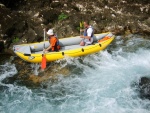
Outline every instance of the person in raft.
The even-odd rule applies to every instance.
[[[90,26],[88,21],[84,21],[84,27],[85,29],[83,35],[80,36],[80,38],[83,38],[81,42],[80,41],[80,46],[81,46],[91,45],[93,43],[93,39],[94,31],[91,25]]]
[[[50,45],[48,48],[44,49],[44,52],[48,52],[51,51],[52,52],[61,50],[60,49],[59,40],[58,39],[54,34],[53,29],[49,29],[47,33]]]

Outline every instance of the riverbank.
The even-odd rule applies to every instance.
[[[53,28],[55,32],[59,38],[79,35],[79,23],[84,20],[89,20],[91,24],[95,29],[95,33],[99,33],[106,32],[110,31],[117,35],[121,35],[133,33],[134,34],[150,35],[150,20],[149,16],[150,12],[150,7],[149,0],[139,1],[141,0],[133,0],[135,1],[128,0],[120,1],[118,0],[114,1],[106,0],[86,1],[74,0],[76,1],[64,0],[66,1],[59,0],[55,1],[49,0],[42,1],[32,0],[33,1],[27,0],[16,0],[12,2],[11,1],[7,1],[1,0],[0,11],[1,9],[0,15],[2,18],[0,21],[0,40],[4,40],[6,41],[3,49],[8,49],[12,50],[12,45],[17,44],[35,42],[43,41],[43,28]]]

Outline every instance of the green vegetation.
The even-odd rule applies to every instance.
[[[79,31],[84,29],[84,25],[82,20],[81,22],[80,22],[78,27],[75,28]]]
[[[80,21],[79,26],[75,28],[79,31],[81,32],[83,31],[80,31],[84,29],[84,25],[83,21]]]
[[[14,43],[18,42],[19,40],[19,38],[18,37],[14,37],[12,41]]]
[[[67,16],[69,15],[67,15],[63,13],[62,13],[58,16],[58,20],[63,20],[69,17]]]
[[[80,31],[80,27],[77,27],[77,30]]]

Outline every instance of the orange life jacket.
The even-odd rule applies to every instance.
[[[105,37],[99,40],[98,42],[100,42],[104,41],[108,39],[110,39],[110,37],[109,36],[105,36]]]
[[[50,44],[52,48],[51,47],[51,51],[59,51],[60,49],[59,41],[58,40],[55,36],[51,36],[49,39]]]

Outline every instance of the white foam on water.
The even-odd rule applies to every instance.
[[[31,67],[33,71],[34,75],[38,76],[39,72],[40,64],[36,63],[32,63],[34,64],[31,64]]]
[[[69,75],[71,76],[63,77],[63,75],[58,76],[58,80],[55,84],[50,82],[46,84],[46,88],[33,89],[29,89],[24,86],[20,86],[14,85],[3,91],[0,95],[0,111],[14,113],[21,113],[19,112],[26,113],[58,113],[149,113],[150,107],[150,101],[145,99],[145,100],[140,99],[134,87],[131,87],[133,83],[138,81],[141,77],[146,76],[150,77],[150,53],[149,48],[138,47],[140,41],[137,41],[140,39],[132,39],[137,42],[131,44],[131,39],[127,43],[128,46],[121,46],[123,41],[119,39],[116,43],[120,44],[120,46],[112,49],[111,54],[105,50],[99,53],[94,54],[79,58],[67,58],[64,60],[58,61],[62,67],[74,65],[77,70]],[[129,50],[129,48],[134,49],[134,52]],[[141,41],[145,41],[144,39]],[[63,62],[62,64],[59,62]]]
[[[4,65],[0,65],[0,82],[7,77],[10,77],[16,74],[17,72],[16,68],[14,67],[16,66],[9,63],[5,63]]]

